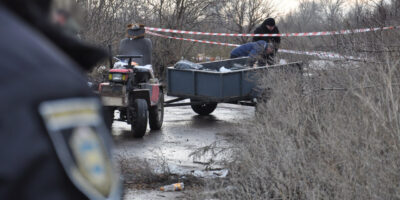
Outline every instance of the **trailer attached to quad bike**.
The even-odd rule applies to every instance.
[[[168,88],[167,95],[175,97],[174,99],[166,101],[164,107],[181,106],[191,106],[194,112],[200,115],[207,115],[213,112],[216,108],[218,103],[224,103],[237,104],[251,106],[255,106],[258,98],[262,95],[257,89],[256,84],[257,74],[276,69],[293,71],[302,75],[302,62],[296,62],[280,65],[240,69],[241,70],[229,70],[235,65],[245,65],[248,61],[248,57],[242,58],[230,59],[219,61],[200,63],[207,70],[185,69],[177,69],[172,66],[167,69],[167,78]],[[228,69],[226,73],[217,71],[222,67]],[[190,98],[190,102],[180,102]]]

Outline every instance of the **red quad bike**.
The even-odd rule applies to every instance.
[[[144,56],[132,55],[117,56],[118,59],[128,60],[127,67],[116,69],[111,69],[108,76],[109,82],[101,83],[99,87],[99,91],[106,111],[112,116],[114,116],[114,111],[119,110],[120,114],[119,119],[115,120],[124,121],[131,125],[131,132],[134,137],[143,137],[146,132],[148,121],[151,130],[159,130],[161,127],[163,122],[164,108],[164,98],[162,86],[154,76],[151,66],[140,66],[132,65],[132,59],[137,58],[141,58]],[[111,125],[114,118],[112,117],[110,124]]]

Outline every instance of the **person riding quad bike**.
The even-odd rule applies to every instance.
[[[150,39],[144,37],[145,33],[144,25],[138,24],[129,24],[127,30],[127,37],[120,42],[119,55],[115,57],[118,60],[110,71],[108,76],[109,82],[100,84],[99,91],[107,110],[109,110],[110,126],[114,118],[114,111],[118,110],[120,113],[118,120],[126,122],[131,125],[131,131],[134,137],[143,137],[146,131],[148,122],[152,130],[160,130],[163,120],[163,94],[162,87],[157,78],[155,77],[151,63],[152,57],[152,44]]]
[[[150,39],[149,38],[145,38],[145,32],[144,25],[142,24],[129,24],[127,27],[127,38],[121,40],[119,48],[119,54],[122,55],[141,55],[144,57],[141,59],[135,59],[132,61],[137,61],[137,64],[141,66],[147,65],[151,65],[152,63],[152,43]]]

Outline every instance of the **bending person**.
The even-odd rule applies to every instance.
[[[247,43],[239,46],[240,47],[237,47],[231,51],[230,58],[246,57],[248,56],[250,57],[249,62],[248,64],[252,67],[255,63],[257,61],[258,66],[262,66],[265,65],[265,55],[269,54],[273,52],[273,48],[271,44],[269,44],[262,40],[260,40],[261,41]]]

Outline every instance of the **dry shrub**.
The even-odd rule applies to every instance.
[[[171,173],[170,169],[167,162],[166,158],[162,152],[154,152],[157,157],[153,160],[144,159],[132,157],[128,152],[124,151],[119,154],[115,154],[114,158],[118,163],[124,186],[124,193],[130,190],[158,190],[162,186],[180,182],[184,182],[185,186],[185,189],[192,190],[197,190],[202,187],[204,184],[203,180],[190,174],[184,175],[177,174]]]
[[[256,118],[243,132],[238,153],[239,160],[231,166],[231,177],[226,182],[234,188],[214,195],[222,199],[396,199],[400,198],[400,129],[399,102],[400,98],[399,83],[399,62],[388,59],[385,64],[371,64],[363,63],[356,67],[348,64],[326,69],[308,69],[309,76],[301,76],[283,71],[269,71],[261,81],[261,86],[274,88],[272,98],[258,106]]]
[[[124,179],[124,185],[129,188],[146,189],[153,188],[157,186],[161,183],[168,181],[170,177],[166,171],[163,173],[156,173],[153,169],[148,161],[136,158],[132,159],[128,159],[128,158],[120,154],[117,158],[120,168],[121,173]]]

